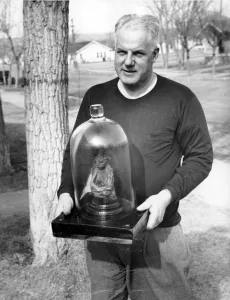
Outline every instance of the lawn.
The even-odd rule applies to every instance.
[[[86,300],[90,299],[90,289],[88,275],[86,269],[83,245],[80,241],[71,241],[71,249],[62,260],[57,263],[41,267],[32,267],[33,253],[29,233],[29,215],[25,213],[9,216],[0,215],[0,300],[24,299],[33,300],[48,299],[62,300],[67,299]],[[192,194],[181,201],[180,210],[182,217],[182,225],[187,238],[192,255],[191,268],[189,275],[194,300],[230,300],[230,213],[225,209],[214,207],[202,202],[197,195]],[[168,72],[168,76],[189,86],[197,95],[201,102],[205,112],[214,147],[215,157],[223,161],[229,162],[230,154],[230,119],[229,115],[230,105],[229,99],[230,91],[229,81],[213,77],[210,73],[202,75],[194,75],[188,78],[185,73]],[[15,169],[15,175],[0,180],[0,192],[3,192],[27,188],[26,147],[24,117],[24,110],[10,103],[3,103],[7,134],[9,139],[12,163]],[[69,91],[70,97],[70,115],[74,120],[79,105],[79,101],[87,88],[93,84],[107,80],[116,76],[109,64],[102,70],[95,64],[94,69],[90,71],[89,65],[85,65],[79,77],[78,70],[70,70],[70,87]],[[164,70],[158,69],[159,73],[166,75]]]

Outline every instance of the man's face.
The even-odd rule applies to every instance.
[[[133,90],[137,90],[142,88],[150,82],[152,75],[152,66],[154,57],[153,46],[150,42],[148,34],[144,29],[139,29],[121,28],[116,34],[115,67],[118,76],[127,89]]]

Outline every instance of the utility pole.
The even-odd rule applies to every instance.
[[[224,1],[220,0],[220,15],[222,15],[223,2]]]
[[[75,43],[75,37],[74,28],[73,19],[71,19],[71,25],[70,26],[72,30],[71,29],[72,33],[72,43]]]

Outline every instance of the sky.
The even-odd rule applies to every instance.
[[[77,33],[98,33],[109,32],[114,31],[114,26],[117,20],[123,15],[129,13],[151,13],[149,9],[146,7],[146,3],[152,0],[70,0],[69,11],[70,11],[69,18],[70,20],[73,19],[76,34]],[[223,12],[230,17],[230,0],[222,0]],[[215,9],[219,10],[221,0],[213,0],[212,9]]]
[[[147,1],[152,1],[150,0],[70,0],[69,7],[69,20],[73,19],[74,29],[77,34],[84,33],[96,33],[113,32],[116,21],[123,15],[129,13],[151,13],[146,6]],[[13,31],[13,35],[16,36],[22,34],[23,22],[23,16],[22,12],[23,0],[11,0],[12,6],[12,11],[13,21],[15,25]],[[222,0],[223,9],[223,13],[230,17],[230,0]],[[212,9],[219,9],[221,0],[213,0]]]
[[[114,26],[119,18],[123,15],[129,13],[142,13],[146,12],[150,13],[150,11],[143,6],[144,0],[70,0],[70,12],[69,16],[70,20],[73,19],[74,26],[77,33],[97,33],[110,32],[114,30]]]

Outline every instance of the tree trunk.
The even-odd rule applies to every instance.
[[[164,68],[167,69],[168,69],[169,62],[168,64],[169,58],[169,51],[168,46],[166,43],[166,47],[165,60],[165,64]]]
[[[162,43],[158,43],[160,44],[161,53],[163,62],[163,66],[165,69],[165,57],[163,49],[164,50],[163,48],[163,44]]]
[[[172,43],[173,47],[173,50],[176,55],[177,64],[179,68],[180,70],[181,68],[181,63],[182,65],[181,59],[181,55],[180,51],[177,46],[175,41],[173,39]]]
[[[213,49],[212,60],[212,74],[215,75],[215,65],[216,61],[215,63],[216,59],[216,54],[215,56],[216,49],[214,46],[213,48],[212,51]]]
[[[186,64],[187,62],[187,71],[189,77],[190,74],[190,54],[188,49],[186,49],[187,57]]]
[[[3,79],[3,84],[6,85],[6,76],[5,72],[4,59],[2,65]]]
[[[67,141],[69,132],[68,127],[68,113],[67,109],[68,91],[68,70],[67,57],[68,35],[68,23],[69,1],[54,1],[36,0],[34,1],[24,1],[23,14],[24,12],[24,36],[25,58],[25,77],[26,81],[25,90],[26,120],[26,130],[28,161],[29,195],[30,209],[30,220],[33,245],[35,256],[34,265],[42,264],[48,261],[55,261],[63,255],[68,247],[65,239],[57,239],[53,237],[51,227],[51,221],[55,218],[55,214],[58,201],[57,196],[57,191],[60,181],[63,154]]]
[[[8,83],[9,88],[11,86],[12,76],[11,71],[12,73],[12,62],[10,62],[9,69]]]
[[[166,21],[166,26],[165,41],[165,51],[166,49],[165,54],[165,69],[168,69],[169,61],[169,45],[168,30],[168,24]]]
[[[19,86],[19,79],[20,65],[20,61],[18,60],[16,60],[16,73],[15,84],[15,88],[18,88]]]
[[[185,53],[183,45],[182,48],[182,68],[185,69]]]
[[[1,176],[13,173],[13,169],[10,162],[10,156],[9,147],[6,135],[5,129],[5,125],[2,108],[1,94],[0,96],[0,176]]]

